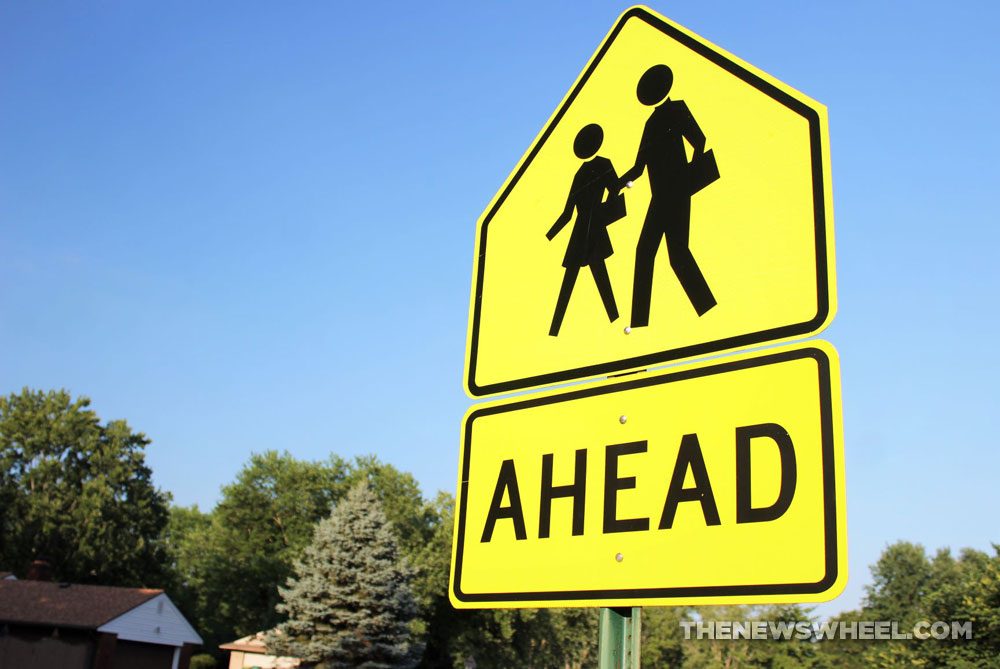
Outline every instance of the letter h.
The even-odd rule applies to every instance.
[[[553,499],[565,497],[572,497],[573,503],[572,536],[581,536],[584,531],[586,464],[587,453],[586,449],[578,449],[575,454],[575,469],[574,480],[572,484],[560,486],[553,486],[553,454],[544,454],[542,461],[542,475],[540,499],[539,530],[539,538],[548,538],[550,534],[551,508]]]

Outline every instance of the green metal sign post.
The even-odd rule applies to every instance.
[[[601,608],[599,628],[599,669],[639,669],[640,665],[641,607],[623,608]]]

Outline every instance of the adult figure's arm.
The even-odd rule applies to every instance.
[[[630,182],[634,181],[644,173],[648,160],[652,133],[650,127],[650,121],[647,120],[639,146],[634,166],[627,170],[618,181],[615,188],[616,193],[626,186]]]

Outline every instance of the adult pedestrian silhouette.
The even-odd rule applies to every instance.
[[[576,216],[563,261],[565,271],[549,332],[550,336],[558,336],[577,277],[582,267],[589,267],[610,321],[615,321],[619,316],[605,262],[614,253],[606,226],[612,221],[604,204],[604,192],[613,197],[620,191],[617,174],[610,160],[596,155],[603,142],[603,130],[599,124],[589,124],[579,131],[574,142],[574,154],[585,161],[575,173],[564,210],[546,234],[550,241],[570,222],[575,208]]]
[[[648,68],[637,84],[637,96],[640,103],[654,108],[645,125],[634,166],[622,176],[618,188],[628,185],[648,170],[651,198],[637,245],[633,285],[631,327],[648,326],[654,265],[661,241],[664,237],[671,266],[692,305],[700,317],[717,303],[689,248],[691,196],[700,185],[692,182],[692,165],[704,159],[705,136],[684,102],[667,98],[673,83],[673,74],[669,67],[661,64]],[[684,139],[693,147],[694,153],[691,164],[687,160]],[[713,167],[715,158],[709,153]]]

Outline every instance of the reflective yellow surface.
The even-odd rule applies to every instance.
[[[483,396],[575,378],[605,376],[611,370],[647,367],[648,363],[741,348],[756,342],[785,340],[822,330],[832,319],[836,306],[826,107],[647,9],[626,12],[480,219],[474,268],[465,384],[471,396]],[[692,196],[689,247],[717,301],[717,306],[698,317],[672,269],[664,245],[656,256],[649,325],[624,332],[630,321],[636,246],[650,200],[649,170],[624,191],[628,214],[608,227],[614,253],[605,262],[621,318],[610,323],[588,267],[581,269],[558,337],[548,334],[565,269],[562,265],[572,223],[550,242],[545,235],[565,207],[573,178],[583,161],[574,154],[574,139],[583,126],[595,122],[604,129],[603,143],[596,154],[610,160],[619,176],[634,165],[644,126],[653,109],[638,102],[635,88],[644,71],[655,64],[667,64],[674,74],[669,99],[685,102],[717,160],[720,178]]]
[[[472,408],[466,417],[460,466],[451,596],[456,607],[655,605],[693,603],[814,602],[836,597],[846,581],[845,515],[839,370],[835,349],[825,342],[815,341],[753,355],[739,354],[709,365],[676,368],[665,374],[640,374],[559,393],[540,393],[513,401],[485,403]],[[766,436],[750,439],[750,470],[737,473],[737,434],[741,427],[775,425],[787,432],[794,456],[795,480],[787,506],[775,519],[748,522],[737,517],[737,477],[750,487],[750,506],[759,509],[774,505],[780,497],[783,462],[777,441]],[[576,450],[586,449],[586,468],[582,534],[572,534],[573,499],[565,496],[551,501],[550,537],[539,538],[543,457],[551,454],[553,487],[574,483]],[[669,530],[659,527],[681,443],[694,435],[706,478],[696,481],[693,467],[682,464],[683,488],[710,492],[719,520],[713,526],[701,500],[679,501]],[[607,469],[609,446],[643,442],[646,450],[617,457],[617,476],[609,480]],[[608,532],[605,519],[610,502],[617,520],[648,520],[648,530]],[[499,483],[505,460],[515,476],[520,505],[513,502],[509,485]],[[501,510],[487,541],[484,535],[492,506]],[[514,514],[523,517],[524,539],[518,539]]]

